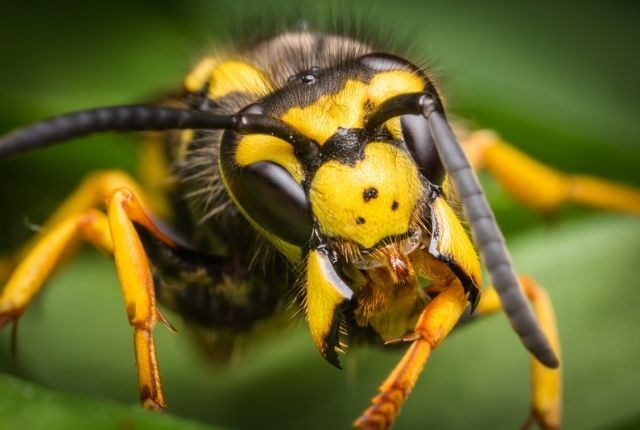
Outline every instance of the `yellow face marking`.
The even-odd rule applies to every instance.
[[[211,72],[215,66],[217,60],[212,57],[205,57],[192,69],[185,79],[184,86],[187,91],[194,93],[200,91],[210,79]]]
[[[286,112],[281,119],[305,135],[322,145],[334,134],[339,127],[346,128],[363,128],[364,109],[368,94],[367,84],[354,80],[348,80],[339,92],[319,97],[313,104],[303,108],[295,107]]]
[[[369,98],[373,105],[376,106],[397,95],[424,91],[425,84],[422,78],[413,72],[405,70],[393,70],[391,71],[381,72],[373,76],[369,84]]]
[[[413,72],[402,70],[395,70],[376,74],[368,84],[355,80],[347,80],[341,90],[334,94],[328,94],[320,97],[312,104],[304,108],[298,107],[291,108],[282,116],[282,120],[322,145],[335,133],[338,128],[362,128],[367,111],[370,106],[377,106],[386,100],[400,94],[424,91],[425,84],[423,80]],[[396,139],[402,138],[399,119],[395,118],[387,122],[386,126]]]
[[[365,149],[365,158],[350,166],[334,161],[327,162],[318,169],[310,188],[310,200],[313,212],[317,219],[323,232],[330,236],[339,237],[353,241],[366,248],[370,248],[385,237],[407,233],[412,213],[424,190],[414,163],[405,152],[389,144],[374,142],[367,145]]]
[[[398,140],[402,140],[403,138],[400,117],[396,117],[386,121],[385,126],[389,132],[390,132],[394,139]]]
[[[309,252],[307,260],[306,283],[306,311],[308,323],[311,335],[314,342],[320,351],[324,350],[326,345],[325,340],[331,329],[336,309],[346,299],[351,297],[352,293],[346,285],[338,278],[333,278],[330,273],[330,269],[326,267],[327,261],[322,259],[318,251],[313,250]]]
[[[437,225],[438,234],[439,234],[437,250],[442,254],[450,258],[454,261],[470,276],[477,286],[481,286],[481,270],[478,256],[468,235],[455,213],[443,198],[438,198],[434,203],[432,209]]]
[[[219,63],[211,70],[209,84],[209,97],[214,100],[219,99],[231,93],[236,92],[249,93],[257,95],[266,95],[270,93],[273,87],[269,80],[262,71],[245,62],[241,61],[230,60]]]
[[[401,70],[394,70],[376,74],[371,80],[369,87],[369,99],[373,106],[377,106],[388,99],[398,95],[424,91],[425,85],[423,79],[411,71]],[[395,139],[402,140],[400,118],[396,117],[386,122],[385,126]]]
[[[302,183],[304,176],[303,170],[301,164],[295,156],[293,148],[291,144],[275,137],[264,135],[248,135],[242,137],[238,144],[236,152],[236,161],[239,166],[244,167],[259,161],[271,161],[285,168],[293,177],[298,183]]]

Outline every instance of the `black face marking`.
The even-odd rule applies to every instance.
[[[396,201],[394,201],[391,206],[391,210],[394,211],[396,211],[398,209],[399,205],[400,204]]]
[[[321,161],[336,160],[343,164],[353,166],[358,161],[364,159],[364,148],[368,139],[364,130],[352,128],[344,128],[340,127],[336,131],[322,146]]]
[[[356,220],[356,224],[361,225],[365,223],[367,221],[362,217],[357,217]]]
[[[378,194],[378,190],[374,187],[368,187],[370,188],[366,188],[363,192],[363,198],[365,202],[369,202],[372,198],[373,199],[377,198]]]

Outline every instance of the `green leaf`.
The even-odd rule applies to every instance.
[[[164,430],[214,430],[216,428],[147,411],[137,406],[124,406],[108,401],[87,399],[55,392],[43,388],[35,384],[0,374],[0,418],[2,428],[21,428],[33,430],[81,430],[92,429],[96,430],[120,428]]]

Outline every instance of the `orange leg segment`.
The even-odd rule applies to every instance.
[[[160,232],[143,210],[140,204],[130,190],[121,188],[112,194],[108,202],[108,215],[110,228],[113,239],[114,256],[130,325],[134,327],[134,340],[141,402],[145,408],[162,410],[166,405],[159,372],[152,333],[158,312],[156,306],[152,272],[145,252],[134,226],[133,221],[143,226],[169,246],[174,246],[170,239]]]
[[[24,248],[23,257],[11,275],[0,297],[0,327],[18,319],[30,302],[54,271],[77,246],[80,241],[86,241],[114,256],[129,322],[134,329],[134,344],[136,356],[141,402],[146,408],[161,409],[166,406],[156,357],[152,331],[158,317],[164,321],[156,306],[152,274],[150,265],[134,224],[142,226],[169,247],[175,247],[173,241],[158,229],[131,188],[122,186],[131,183],[125,175],[109,172],[105,175],[93,177],[90,181],[94,186],[84,185],[67,201],[37,238]],[[100,195],[107,200],[107,214],[86,206],[98,205]]]
[[[531,358],[532,382],[532,412],[531,419],[526,423],[525,428],[534,421],[538,422],[543,429],[560,429],[562,422],[562,383],[561,368],[550,369],[539,363],[536,359]],[[538,285],[535,281],[527,277],[520,277],[520,281],[525,293],[530,300],[543,330],[555,351],[557,356],[560,357],[560,350],[559,339],[552,304],[545,290]],[[502,310],[496,290],[487,287],[483,292],[480,302],[474,315],[482,316],[494,313]]]
[[[468,302],[465,292],[459,282],[455,281],[428,304],[416,323],[415,334],[411,340],[415,339],[398,364],[380,387],[380,393],[372,399],[372,404],[354,423],[355,427],[368,430],[390,428],[409,394],[413,388],[431,353],[444,339],[454,327],[467,306]]]
[[[640,215],[640,190],[626,185],[586,175],[571,175],[562,173],[531,158],[500,139],[498,135],[490,131],[483,130],[470,134],[463,142],[463,147],[473,166],[477,169],[486,169],[503,187],[513,198],[522,204],[542,212],[551,212],[566,203],[575,203],[601,209]]]

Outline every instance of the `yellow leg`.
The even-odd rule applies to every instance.
[[[148,201],[139,185],[124,172],[115,170],[94,172],[87,176],[78,187],[49,218],[40,230],[45,233],[61,222],[73,216],[93,208],[103,207],[106,199],[114,189],[123,188],[131,190],[141,201],[145,211],[150,212]],[[13,255],[0,259],[0,284],[5,282],[20,262],[40,238],[36,236],[23,246]],[[65,255],[69,256],[73,254],[76,248],[70,243],[65,250]]]
[[[156,227],[131,189],[118,187],[123,183],[122,178],[129,181],[125,176],[108,173],[92,183],[100,189],[83,186],[67,202],[52,221],[48,223],[44,232],[26,248],[24,256],[13,273],[0,297],[0,327],[18,318],[55,269],[62,263],[69,250],[74,248],[82,239],[114,255],[129,321],[134,330],[134,338],[141,402],[146,407],[154,409],[164,409],[165,401],[156,358],[152,332],[158,316],[162,318],[156,307],[152,275],[147,257],[134,226],[134,222],[149,231],[166,245],[172,247],[176,245]],[[96,205],[106,197],[107,203],[107,215],[91,208],[82,210],[87,205]]]
[[[449,333],[458,321],[468,304],[468,300],[461,284],[457,280],[430,302],[422,313],[416,325],[413,342],[401,360],[379,389],[380,393],[372,399],[372,405],[354,422],[354,426],[368,430],[389,429],[415,384],[431,353]]]
[[[143,210],[138,201],[130,190],[121,188],[113,193],[108,202],[108,212],[109,224],[113,240],[114,256],[126,309],[130,325],[134,327],[134,342],[141,402],[145,408],[160,410],[166,406],[157,361],[152,333],[158,313],[156,306],[152,274],[146,254],[134,226],[133,222],[143,226],[170,247],[176,246],[160,232]]]
[[[543,429],[560,429],[562,421],[562,383],[561,368],[550,369],[539,363],[536,359],[531,358],[532,380],[532,419],[538,422]],[[557,356],[560,357],[559,339],[552,304],[546,292],[534,281],[527,277],[520,277],[520,281],[525,293],[532,303],[534,311],[540,323],[543,330],[555,351]],[[500,302],[496,290],[489,288],[484,290],[475,314],[479,316],[494,313],[501,310]]]
[[[487,169],[512,197],[520,203],[542,212],[549,212],[566,203],[576,203],[596,208],[640,215],[640,191],[629,186],[585,175],[568,175],[553,169],[529,157],[503,141],[495,133],[483,130],[471,134],[463,141],[463,145],[472,165],[478,169]]]
[[[141,203],[146,212],[151,212],[151,207],[147,201],[146,195],[137,183],[124,172],[116,170],[110,170],[108,171],[99,171],[88,175],[70,197],[66,199],[56,212],[49,218],[43,227],[44,231],[72,215],[81,212],[91,208],[103,207],[106,199],[118,188],[124,188],[130,190],[137,198]]]
[[[37,242],[12,274],[0,297],[0,326],[20,316],[33,297],[58,264],[66,248],[73,245],[81,238],[108,252],[112,252],[112,245],[106,216],[96,210],[90,210],[86,212],[69,218],[52,229]]]

